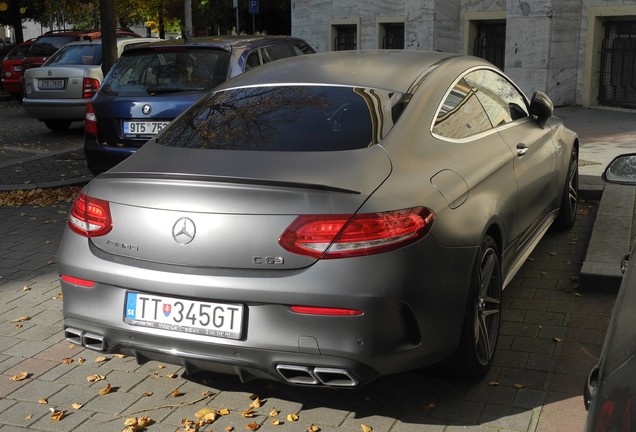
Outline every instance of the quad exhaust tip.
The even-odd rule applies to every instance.
[[[104,336],[72,328],[65,328],[65,338],[76,345],[80,345],[92,350],[103,352],[107,351],[107,344],[106,340]]]
[[[307,385],[323,385],[333,387],[354,387],[359,384],[359,380],[350,372],[344,369],[336,368],[316,367],[296,365],[288,365],[280,364],[275,367],[279,374],[287,381],[294,384]]]

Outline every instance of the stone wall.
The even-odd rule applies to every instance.
[[[339,24],[356,24],[358,28],[358,49],[379,48],[378,32],[380,22],[404,22],[405,34],[405,49],[436,50],[472,54],[474,23],[483,20],[506,20],[505,72],[518,83],[529,97],[536,90],[546,91],[557,105],[595,105],[598,90],[599,66],[598,60],[603,33],[603,20],[629,16],[636,20],[636,0],[390,0],[361,2],[350,0],[292,0],[292,33],[305,39],[319,51],[330,51],[332,47],[332,26]]]

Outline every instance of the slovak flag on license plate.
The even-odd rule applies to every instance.
[[[171,304],[164,304],[163,307],[163,313],[166,317],[170,316],[172,307]]]

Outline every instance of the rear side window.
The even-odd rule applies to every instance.
[[[165,146],[207,149],[262,151],[331,151],[361,149],[379,142],[395,123],[408,99],[401,94],[382,90],[328,86],[280,86],[276,87],[251,87],[234,89],[208,94],[176,120],[160,135],[158,142]]]
[[[457,139],[464,139],[491,129],[492,125],[477,96],[476,91],[462,78],[451,90],[444,101],[435,118],[432,132],[445,138]]]
[[[207,91],[215,87],[227,79],[230,59],[229,52],[221,50],[186,50],[182,49],[174,51],[154,50],[146,50],[132,54],[122,56],[112,69],[105,80],[100,92],[110,95],[127,96],[142,96],[173,93],[189,91]]]

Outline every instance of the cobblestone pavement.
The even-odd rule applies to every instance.
[[[586,375],[597,360],[614,299],[614,295],[579,292],[577,278],[595,218],[597,202],[581,202],[577,225],[568,233],[550,232],[504,292],[504,312],[500,338],[491,374],[477,382],[454,381],[420,371],[385,377],[360,390],[336,390],[294,387],[266,382],[240,383],[237,378],[215,374],[186,380],[179,367],[152,362],[139,366],[133,359],[106,356],[106,361],[98,362],[101,355],[71,344],[63,339],[61,292],[55,268],[55,257],[69,205],[65,204],[43,207],[0,207],[0,303],[0,432],[39,431],[122,431],[126,418],[148,416],[156,422],[147,428],[148,432],[171,431],[182,428],[182,419],[195,419],[195,413],[203,407],[230,410],[203,431],[221,431],[230,426],[240,432],[253,422],[263,431],[305,431],[314,424],[324,431],[361,431],[361,424],[371,426],[374,432],[435,431],[581,431],[586,417],[581,395]],[[252,419],[240,415],[250,407],[252,394],[258,395],[263,403]],[[53,421],[51,409],[66,411],[61,421]],[[104,379],[95,383],[87,380],[90,375],[102,375]],[[22,371],[28,373],[26,380],[13,381]],[[297,422],[287,420],[287,414],[297,414]],[[268,415],[273,409],[280,413],[273,418]],[[99,395],[109,385],[110,393]],[[275,418],[283,424],[274,427]]]

